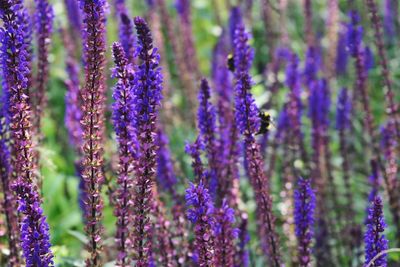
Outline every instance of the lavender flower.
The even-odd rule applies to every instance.
[[[204,146],[199,138],[197,138],[195,142],[192,144],[187,143],[185,147],[185,152],[191,156],[192,158],[192,168],[194,171],[195,176],[198,182],[202,181],[204,184],[206,181],[205,172],[204,170],[203,163],[202,163],[200,151],[203,150]]]
[[[279,243],[275,231],[274,217],[272,213],[272,201],[269,192],[269,182],[264,172],[264,166],[259,145],[256,143],[254,135],[258,131],[260,124],[258,113],[258,109],[255,104],[254,99],[250,91],[252,82],[249,72],[252,59],[252,50],[247,43],[248,37],[243,25],[239,25],[235,33],[235,47],[234,51],[236,84],[235,89],[235,117],[238,128],[240,132],[244,137],[245,143],[245,155],[247,171],[255,193],[258,211],[259,225],[263,226],[259,230],[262,239],[266,240],[267,248],[265,252],[270,258],[271,265],[276,267],[280,266]]]
[[[133,164],[134,158],[130,150],[130,146],[135,142],[132,140],[129,126],[132,118],[130,113],[131,107],[132,95],[131,90],[133,78],[133,73],[128,64],[128,60],[120,43],[114,43],[112,47],[115,65],[114,74],[118,81],[114,89],[113,97],[115,101],[113,105],[113,123],[117,138],[119,148],[118,152],[119,156],[118,178],[117,182],[118,186],[115,214],[117,218],[117,226],[116,237],[118,253],[117,266],[130,266],[129,250],[130,246],[129,232],[131,227],[132,221],[130,194],[133,184]]]
[[[133,89],[133,95],[132,104],[134,108],[132,112],[132,125],[136,132],[139,144],[137,161],[135,163],[136,182],[134,186],[134,215],[133,244],[136,262],[136,266],[147,266],[149,262],[151,243],[151,238],[148,234],[148,231],[151,227],[149,215],[152,201],[152,187],[155,180],[156,156],[157,146],[155,142],[156,130],[156,125],[158,110],[161,101],[162,77],[159,65],[160,58],[156,48],[153,47],[153,42],[149,28],[146,22],[140,17],[136,17],[134,21],[136,28],[138,39],[138,45],[136,53],[141,63],[136,69]]]
[[[384,218],[383,209],[382,199],[378,196],[376,196],[371,204],[370,208],[368,212],[368,222],[366,226],[367,228],[364,239],[365,243],[365,264],[368,264],[379,253],[388,249],[388,241],[383,233],[385,229],[386,225]],[[387,267],[387,255],[385,254],[375,260],[371,266],[380,266]]]
[[[394,1],[392,0],[384,0],[383,3],[383,14],[384,12],[383,19],[383,24],[385,36],[389,42],[390,43],[392,43],[395,35],[396,34],[395,25],[396,15],[395,17],[396,12],[394,11],[395,7],[395,5],[393,5]]]
[[[31,116],[31,112],[28,100],[28,89],[30,73],[30,64],[27,60],[30,58],[29,51],[29,44],[27,41],[27,33],[23,31],[27,28],[26,14],[21,2],[17,0],[12,1],[6,0],[0,1],[0,17],[3,21],[3,25],[0,29],[2,68],[2,72],[4,79],[3,83],[7,98],[6,102],[7,104],[10,122],[10,128],[12,141],[11,146],[11,151],[14,156],[12,160],[12,167],[16,181],[12,186],[14,191],[17,193],[19,205],[18,210],[24,217],[21,223],[21,245],[25,259],[26,266],[55,266],[52,260],[53,255],[50,249],[49,234],[48,224],[40,206],[41,200],[34,182],[34,175],[37,171],[34,161],[33,143],[31,137],[32,133]]]
[[[310,109],[310,116],[312,120],[315,130],[320,131],[325,131],[329,123],[329,115],[330,99],[330,95],[327,84],[326,80],[314,81],[313,85],[310,89],[309,103]],[[321,132],[319,132],[319,134],[324,134]]]
[[[106,4],[104,0],[93,1],[91,0],[83,0],[80,2],[83,16],[83,56],[85,64],[85,82],[81,92],[82,98],[82,118],[81,122],[83,130],[83,142],[82,177],[84,180],[84,186],[87,199],[85,199],[86,207],[86,225],[85,229],[89,239],[87,246],[90,255],[86,262],[87,266],[102,266],[100,252],[102,247],[101,238],[103,230],[101,222],[103,203],[101,195],[101,186],[104,180],[103,165],[103,149],[101,144],[104,134],[105,85],[104,80],[105,50],[105,17],[104,10]]]
[[[287,112],[289,120],[291,127],[291,133],[294,137],[293,141],[292,139],[293,144],[300,153],[301,158],[306,166],[308,162],[308,155],[305,149],[302,130],[301,129],[302,106],[301,99],[301,92],[299,66],[299,59],[296,54],[292,54],[289,62],[286,68],[286,84],[290,90],[288,98]]]
[[[210,195],[202,182],[201,181],[198,185],[190,184],[190,187],[186,191],[186,205],[192,208],[188,208],[188,219],[194,224],[195,240],[195,246],[198,252],[198,266],[214,266],[215,262],[214,256],[215,254],[214,238],[212,230],[215,223],[213,216],[214,208]]]
[[[295,191],[294,195],[295,203],[295,209],[294,214],[296,235],[298,239],[298,258],[299,266],[310,266],[311,258],[311,245],[313,237],[314,218],[315,202],[316,201],[314,192],[311,187],[311,183],[309,179],[299,178],[298,183],[298,187]]]
[[[367,71],[372,69],[374,66],[374,55],[372,51],[369,46],[366,46],[364,50],[364,55],[365,67]]]
[[[73,33],[74,38],[79,38],[82,28],[82,18],[81,11],[79,8],[79,2],[74,0],[64,0],[64,4],[67,12],[68,21],[71,25],[71,29]]]
[[[239,6],[235,6],[231,8],[229,16],[229,33],[232,49],[234,46],[234,44],[235,32],[238,26],[243,24],[242,12],[241,11]]]
[[[6,222],[8,242],[9,246],[10,254],[7,260],[11,266],[20,266],[20,261],[18,247],[19,239],[19,235],[18,222],[16,214],[17,205],[15,197],[11,189],[11,172],[12,168],[11,163],[11,157],[9,148],[8,131],[6,123],[5,113],[7,113],[5,109],[4,102],[0,109],[0,172],[1,186],[3,195],[3,199],[2,204]],[[3,98],[4,101],[7,100]]]
[[[249,252],[248,248],[246,248],[250,240],[250,236],[247,229],[248,220],[248,216],[246,213],[242,213],[241,217],[241,221],[239,226],[238,237],[239,241],[237,251],[235,262],[234,266],[239,267],[245,267],[249,266]]]
[[[233,209],[229,207],[226,201],[223,201],[221,208],[217,209],[215,212],[215,223],[214,227],[215,241],[215,262],[216,266],[234,266],[235,246],[235,240],[238,235],[238,231],[233,225],[235,221],[234,217],[235,213]]]
[[[128,17],[128,12],[124,4],[122,5],[123,1],[117,8],[117,13],[119,17],[118,22],[119,20],[119,39],[123,48],[128,59],[128,62],[133,63],[135,50],[134,48],[135,40],[133,32],[133,26],[132,19]]]
[[[171,154],[169,148],[169,141],[167,136],[159,126],[157,133],[157,140],[156,140],[158,148],[157,155],[157,175],[158,181],[162,187],[164,189],[169,192],[174,199],[178,198],[177,197],[177,193],[175,187],[177,183],[177,179],[174,172],[174,168]]]
[[[232,73],[227,69],[226,61],[229,51],[228,34],[223,33],[214,51],[213,64],[212,66],[213,70],[214,87],[217,93],[217,110],[219,126],[217,129],[219,134],[218,145],[218,149],[221,156],[219,158],[219,174],[218,195],[220,199],[226,198],[230,205],[234,205],[233,184],[234,180],[239,177],[238,168],[238,145],[237,147],[238,131],[235,122],[234,110],[233,109],[234,92],[233,88]]]
[[[309,47],[307,51],[306,56],[304,70],[303,76],[304,74],[305,84],[309,87],[313,81],[317,79],[318,71],[320,67],[320,58],[319,51],[314,47]]]
[[[243,73],[247,73],[250,71],[252,63],[254,56],[254,50],[247,44],[251,36],[247,33],[243,24],[238,24],[235,32],[234,47],[234,59],[235,73],[235,77]]]
[[[343,131],[349,128],[350,126],[350,118],[352,106],[351,100],[349,94],[348,96],[348,91],[346,88],[342,88],[339,93],[337,101],[336,123],[336,127],[339,131]]]
[[[192,30],[191,15],[191,11],[190,0],[176,0],[176,4],[175,4],[181,23],[179,24],[181,32],[183,45],[183,54],[187,64],[187,68],[198,77],[200,76],[199,73],[197,58],[195,47],[193,34]]]
[[[339,75],[345,75],[347,71],[348,55],[348,53],[346,49],[346,37],[343,31],[340,31],[339,34],[337,47],[336,56],[336,63],[335,61],[336,67],[336,74]]]
[[[71,36],[66,30],[61,30],[62,37],[64,46],[66,50],[66,73],[69,75],[65,83],[67,90],[65,97],[65,107],[66,105],[64,121],[68,134],[69,142],[73,147],[76,153],[80,155],[82,148],[82,138],[83,132],[82,127],[80,122],[82,118],[82,113],[80,108],[81,104],[80,91],[79,64],[75,58],[75,47]]]
[[[205,145],[209,165],[210,169],[210,175],[209,188],[214,196],[214,194],[216,189],[221,187],[217,185],[220,182],[216,179],[222,176],[219,175],[221,166],[220,164],[218,146],[217,140],[215,135],[216,129],[216,111],[210,100],[211,97],[210,92],[210,88],[206,79],[202,79],[199,93],[198,126],[200,133],[199,138],[201,138],[201,142]]]
[[[363,30],[362,26],[359,25],[360,21],[360,19],[359,15],[356,11],[352,10],[354,11],[350,11],[348,15],[350,19],[350,21],[347,25],[347,46],[349,53],[352,57],[356,57],[358,55],[360,47],[362,42]]]
[[[54,16],[53,8],[52,7],[47,0],[35,0],[36,6],[36,18],[38,57],[37,74],[35,84],[36,93],[35,98],[36,102],[34,112],[35,110],[35,126],[38,130],[40,128],[41,118],[43,115],[43,111],[46,105],[47,99],[46,94],[47,82],[48,84],[49,68],[48,55],[51,42],[51,38],[53,27],[52,27]]]

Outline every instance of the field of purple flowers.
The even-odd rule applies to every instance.
[[[395,0],[145,0],[140,1],[110,0],[0,0],[0,211],[0,266],[15,267],[81,266],[96,267],[199,266],[204,267],[289,266],[354,266],[373,267],[400,266],[400,122],[399,104],[400,72],[400,29],[399,2]]]

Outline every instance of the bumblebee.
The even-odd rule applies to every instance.
[[[227,66],[230,71],[233,72],[235,71],[234,61],[234,57],[232,53],[230,53],[227,57]]]
[[[272,117],[269,112],[265,111],[259,111],[259,116],[261,123],[259,130],[257,133],[257,135],[264,134],[268,133],[271,128],[273,125]]]

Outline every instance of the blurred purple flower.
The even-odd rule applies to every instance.
[[[362,43],[363,30],[362,26],[359,25],[360,21],[360,19],[359,15],[357,11],[351,10],[348,14],[350,20],[347,25],[347,48],[349,53],[352,57],[356,57],[358,55],[360,47]]]
[[[169,192],[174,199],[178,198],[177,197],[176,187],[178,181],[174,172],[173,159],[169,147],[169,142],[168,137],[159,126],[157,133],[157,138],[156,140],[158,148],[157,155],[157,175],[158,181],[163,188]]]
[[[396,33],[395,26],[396,20],[396,16],[397,12],[395,11],[396,5],[393,3],[398,0],[384,0],[383,3],[383,20],[384,32],[387,39],[391,43],[393,40]]]
[[[311,186],[311,180],[309,179],[299,178],[297,188],[294,193],[295,207],[294,214],[295,226],[295,230],[298,242],[298,256],[299,266],[308,267],[311,261],[311,245],[313,237],[314,219],[314,212],[316,203],[315,194]]]
[[[336,121],[336,128],[340,131],[344,131],[344,130],[349,128],[350,126],[350,118],[352,106],[351,100],[349,94],[348,96],[348,92],[347,88],[342,88],[339,93],[338,96],[337,102]]]
[[[347,72],[348,57],[347,44],[346,36],[343,30],[341,30],[338,35],[338,39],[336,55],[336,74],[339,75],[345,75]]]
[[[365,67],[367,71],[372,69],[374,66],[375,61],[374,60],[374,55],[372,51],[369,46],[366,46],[364,50],[364,61]]]
[[[35,127],[37,127],[37,131],[40,132],[41,117],[43,116],[43,111],[47,104],[47,100],[46,91],[48,85],[49,67],[49,63],[48,59],[50,46],[51,42],[51,37],[53,29],[54,12],[52,7],[47,0],[35,0],[36,7],[35,18],[36,22],[37,38],[38,57],[37,64],[37,71],[36,78],[34,86],[35,86],[35,109],[34,107],[35,115]]]

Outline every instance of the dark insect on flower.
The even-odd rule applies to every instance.
[[[260,127],[257,133],[257,135],[264,134],[268,133],[273,125],[273,122],[272,117],[270,113],[266,111],[259,111],[260,125]]]
[[[232,53],[228,55],[227,58],[227,65],[228,69],[232,72],[235,72],[235,70],[234,57]]]

